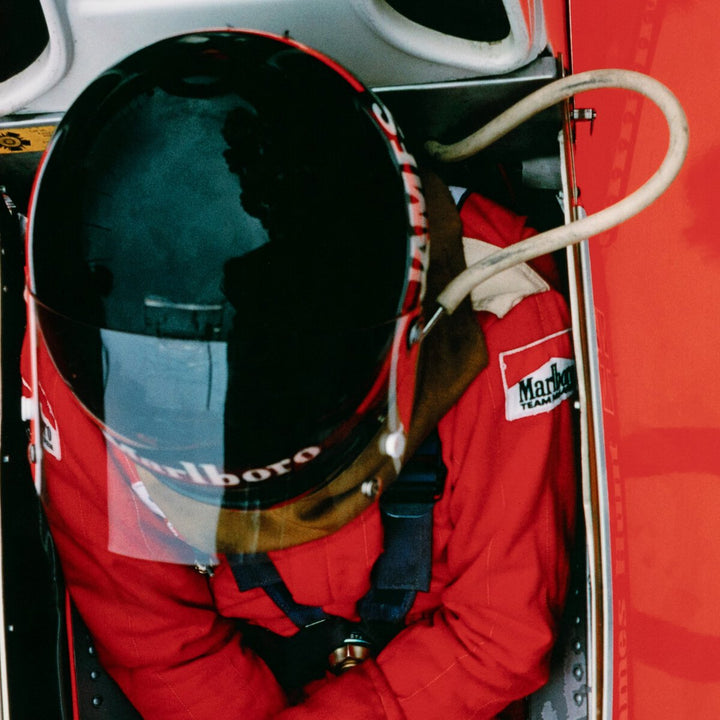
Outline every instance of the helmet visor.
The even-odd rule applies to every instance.
[[[313,540],[341,527],[371,503],[359,490],[367,477],[354,471],[359,456],[378,452],[374,437],[383,430],[392,380],[393,347],[405,347],[410,317],[364,330],[258,336],[246,347],[236,347],[234,341],[195,341],[130,334],[77,323],[35,303],[40,333],[39,339],[54,360],[73,357],[73,364],[55,368],[69,381],[66,389],[83,401],[84,414],[92,421],[92,434],[105,444],[109,548],[115,552],[144,559],[188,563],[189,555],[215,557],[217,553],[262,551]],[[63,343],[85,348],[83,354],[63,352]],[[414,354],[402,353],[399,363],[415,362]],[[322,383],[317,378],[318,361],[326,368]],[[103,482],[101,474],[93,470],[92,483]],[[63,489],[47,487],[48,497]],[[265,364],[262,375],[252,366]]]
[[[364,329],[313,332],[257,328],[236,339],[232,333],[227,341],[204,341],[133,334],[77,323],[37,303],[37,314],[44,341],[62,376],[93,418],[97,419],[110,443],[136,463],[155,472],[159,480],[180,493],[200,502],[231,508],[266,507],[289,500],[332,479],[352,461],[382,425],[388,397],[389,353],[395,332],[395,322]]]

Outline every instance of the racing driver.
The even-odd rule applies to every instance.
[[[471,261],[532,234],[524,220],[478,195],[447,188],[434,174],[419,169],[389,111],[358,80],[329,59],[289,39],[243,31],[207,31],[166,39],[125,59],[89,86],[63,118],[39,172],[28,227],[28,329],[23,358],[25,405],[31,407],[34,476],[73,602],[90,630],[100,659],[144,719],[153,720],[362,718],[427,720],[496,717],[544,683],[565,593],[575,500],[571,402],[574,374],[568,316],[550,259],[518,267],[476,288],[461,309],[426,333],[425,323],[438,292]]]

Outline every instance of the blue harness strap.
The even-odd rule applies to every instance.
[[[383,550],[372,569],[370,590],[357,602],[357,610],[362,621],[355,623],[325,613],[322,608],[300,604],[295,600],[269,557],[264,553],[226,556],[240,591],[262,588],[268,596],[298,628],[299,632],[290,638],[282,638],[254,625],[245,624],[244,632],[246,643],[265,659],[285,686],[297,687],[312,678],[308,674],[325,672],[328,654],[349,635],[366,637],[376,654],[401,629],[418,591],[428,591],[430,586],[432,555],[433,506],[443,491],[446,472],[441,457],[439,436],[434,432],[404,467],[394,482],[381,496],[380,506],[384,535]],[[304,665],[308,673],[298,675],[298,664]]]
[[[434,503],[442,494],[446,472],[441,457],[439,436],[434,431],[402,470],[395,481],[381,497],[380,506],[384,535],[384,548],[372,570],[370,591],[358,602],[358,614],[367,621],[399,622],[403,619],[413,602],[417,591],[428,591],[430,586],[432,553],[432,520]],[[299,629],[328,617],[322,609],[296,603],[270,558],[264,553],[228,556],[235,580],[241,592],[260,587]]]
[[[434,504],[442,494],[447,470],[442,462],[439,435],[434,431],[424,442],[412,458],[403,468],[395,481],[381,496],[380,506],[384,535],[384,550],[373,567],[370,591],[358,602],[358,613],[363,620],[371,622],[401,623],[412,605],[417,592],[429,590],[432,571],[432,537]]]
[[[295,601],[272,561],[265,553],[236,555],[227,557],[239,590],[246,591],[255,588],[262,588],[273,601],[294,624],[299,628],[310,626],[327,618],[326,614],[321,608],[300,604]]]

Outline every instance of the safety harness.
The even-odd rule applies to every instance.
[[[446,473],[441,457],[439,436],[434,431],[404,467],[394,482],[382,495],[379,502],[384,532],[383,551],[372,568],[370,589],[357,603],[359,622],[328,614],[321,608],[297,603],[267,554],[263,553],[226,556],[240,591],[262,588],[268,596],[298,628],[298,632],[286,638],[254,624],[242,622],[243,642],[263,658],[287,692],[294,693],[312,680],[323,677],[328,669],[338,673],[378,653],[403,628],[405,619],[418,591],[428,591],[431,577],[433,506],[443,492]]]

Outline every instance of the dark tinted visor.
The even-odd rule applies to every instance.
[[[157,473],[159,478],[181,493],[198,500],[227,507],[267,506],[290,499],[326,482],[347,466],[378,430],[384,418],[388,390],[389,352],[395,331],[395,322],[369,328],[316,333],[259,328],[227,341],[206,341],[146,336],[93,327],[68,319],[37,303],[38,320],[44,340],[61,373],[90,414],[101,423],[109,439],[128,457]]]

